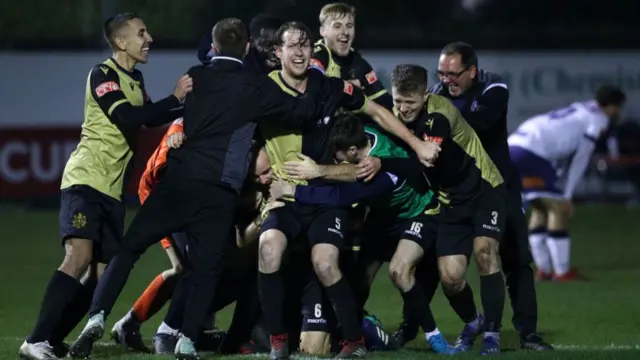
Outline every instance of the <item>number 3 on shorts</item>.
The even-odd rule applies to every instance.
[[[491,214],[491,224],[493,225],[497,225],[498,221],[498,215],[499,215],[497,211],[492,211]]]
[[[315,318],[322,318],[322,306],[320,303],[316,303],[314,307],[314,314]]]

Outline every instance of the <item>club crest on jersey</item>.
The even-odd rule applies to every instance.
[[[344,87],[343,91],[347,94],[349,95],[353,95],[353,85],[350,83],[346,81],[344,81]]]
[[[118,84],[114,81],[110,81],[102,83],[101,84],[97,86],[95,90],[96,94],[99,98],[113,91],[119,91],[120,89]]]
[[[87,219],[85,215],[82,213],[76,213],[72,218],[71,224],[73,228],[77,229],[81,229],[87,226]]]
[[[370,85],[374,83],[378,80],[376,74],[374,70],[373,70],[366,74],[365,73],[365,77],[367,81]]]

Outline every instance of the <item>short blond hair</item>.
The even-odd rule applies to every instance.
[[[326,21],[330,19],[343,18],[341,17],[352,16],[355,20],[356,12],[355,7],[346,3],[338,2],[336,3],[331,3],[323,6],[320,12],[319,19],[321,26]]]

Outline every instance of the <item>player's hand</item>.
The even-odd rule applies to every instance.
[[[176,149],[180,148],[186,138],[186,135],[182,132],[178,132],[172,134],[167,137],[166,142],[166,143],[169,148]]]
[[[285,172],[289,178],[297,180],[308,180],[320,177],[322,176],[320,168],[313,159],[303,154],[296,154],[302,161],[291,161],[285,162],[283,167]]]
[[[295,197],[295,185],[289,183],[289,182],[279,179],[272,181],[270,188],[270,195],[271,199],[279,200],[288,197]]]
[[[365,182],[368,182],[374,178],[376,174],[380,171],[381,167],[381,160],[378,158],[368,156],[356,165],[356,177],[359,179],[364,179]]]
[[[436,160],[441,149],[439,145],[433,142],[425,141],[418,141],[418,145],[414,146],[413,148],[417,155],[421,163],[427,167],[433,167]]]
[[[353,80],[348,80],[348,82],[355,86],[359,88],[362,88],[362,86],[361,82],[357,79],[351,79]]]
[[[185,74],[178,81],[174,90],[173,95],[175,96],[182,102],[190,91],[192,91],[193,85],[193,80],[189,75]]]

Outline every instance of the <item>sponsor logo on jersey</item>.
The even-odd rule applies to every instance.
[[[435,143],[439,145],[443,142],[443,138],[441,137],[429,136],[425,134],[423,137],[423,140],[429,142]]]
[[[95,91],[97,95],[99,98],[113,91],[119,91],[120,89],[119,85],[114,81],[110,81],[102,83],[96,87]]]
[[[366,74],[365,73],[365,77],[367,81],[370,85],[374,83],[378,80],[376,74],[374,70],[373,70]]]
[[[344,87],[343,91],[347,94],[351,96],[352,94],[353,96],[353,85],[350,83],[346,81],[344,81]]]

